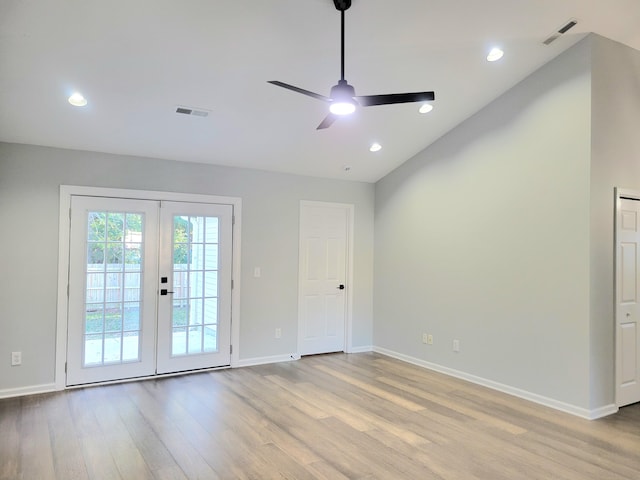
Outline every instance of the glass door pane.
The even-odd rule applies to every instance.
[[[145,252],[143,247],[145,215],[141,213],[102,211],[89,211],[87,213],[87,233],[86,286],[83,367],[136,361],[140,361],[140,349],[141,331],[140,314],[142,305],[140,292],[143,277],[141,267]]]
[[[217,334],[218,302],[219,298],[218,289],[218,233],[219,221],[218,217],[193,216],[173,216],[173,280],[172,343],[171,350],[172,356],[217,352],[218,348]]]

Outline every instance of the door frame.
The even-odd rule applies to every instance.
[[[616,407],[620,407],[619,389],[622,359],[622,350],[620,347],[620,341],[618,329],[619,318],[618,317],[619,310],[618,305],[619,292],[618,269],[618,220],[621,207],[621,199],[622,197],[640,201],[640,191],[636,190],[620,188],[615,188],[614,236],[614,350],[615,354],[614,363],[615,378],[614,393]]]
[[[345,316],[344,349],[345,353],[353,353],[353,347],[352,343],[353,321],[353,293],[354,235],[355,205],[349,204],[318,201],[301,200],[299,206],[299,218],[301,218],[303,206],[315,206],[337,208],[343,208],[347,213],[347,240],[345,260],[346,262],[346,293]],[[301,333],[302,329],[300,308],[301,302],[303,271],[301,235],[301,221],[298,230],[299,239],[298,272],[298,318],[297,325],[298,329],[297,342],[297,357],[300,358],[301,346]]]
[[[241,226],[242,200],[238,197],[141,190],[82,186],[60,185],[59,212],[59,235],[56,328],[56,347],[54,379],[55,390],[66,390],[66,371],[68,312],[68,296],[70,248],[70,220],[71,200],[72,196],[89,196],[166,201],[224,204],[232,205],[234,219],[232,227],[232,282],[233,286],[231,294],[231,342],[232,346],[231,361],[231,367],[237,366],[239,359],[240,318]]]

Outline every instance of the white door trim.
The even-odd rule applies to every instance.
[[[70,215],[71,199],[73,195],[169,201],[226,204],[232,205],[234,213],[232,275],[233,282],[232,299],[231,330],[231,340],[233,347],[231,358],[231,366],[235,367],[239,363],[240,279],[241,267],[240,263],[242,199],[238,197],[233,197],[197,194],[95,187],[60,185],[59,221],[58,280],[57,298],[56,349],[55,372],[55,390],[64,390],[66,381],[65,367],[67,350],[67,331],[69,267]]]
[[[619,321],[618,315],[619,311],[618,304],[619,293],[618,290],[619,286],[618,275],[618,220],[621,208],[621,198],[627,198],[635,200],[640,200],[640,191],[620,188],[615,188],[615,206],[614,229],[614,323],[614,346],[615,357],[614,361],[615,379],[614,391],[615,403],[619,407],[622,401],[619,397],[619,386],[621,382],[622,349],[620,345],[621,340],[619,337],[618,325]]]
[[[355,205],[348,204],[316,201],[300,200],[299,214],[301,214],[303,206],[338,207],[343,208],[348,211],[347,230],[346,274],[346,280],[347,284],[346,293],[345,332],[345,353],[352,353],[353,349],[352,341],[353,319],[353,289],[354,237]],[[302,263],[300,259],[301,252],[299,251],[299,267],[298,290],[298,330],[297,357],[300,358],[301,346],[301,321],[300,310],[302,286]]]

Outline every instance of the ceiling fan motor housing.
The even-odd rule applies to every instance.
[[[339,80],[338,84],[331,88],[330,97],[332,101],[345,101],[353,103],[355,95],[355,91],[353,86],[349,85],[346,80]]]
[[[351,0],[334,0],[334,4],[337,10],[342,11],[344,11],[351,7]]]

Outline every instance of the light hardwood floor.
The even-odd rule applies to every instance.
[[[372,353],[350,355],[338,354],[304,358],[300,361],[98,387],[0,401],[0,478],[5,479],[191,479],[442,479],[451,480],[552,479],[579,480],[640,479],[640,405],[631,406],[606,419],[587,421]]]

